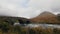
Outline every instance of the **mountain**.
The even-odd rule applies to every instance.
[[[5,16],[0,16],[0,23],[5,22],[9,22],[7,23],[15,22],[13,23],[18,22],[20,23],[23,24],[26,23],[24,24],[33,23],[50,23],[55,24],[56,22],[56,24],[60,23],[59,17],[60,19],[60,17],[57,16],[60,16],[60,14],[56,15],[53,14],[53,13],[46,11],[43,12],[39,15],[36,17],[29,19],[21,17],[17,17]]]
[[[57,17],[57,16],[50,12],[46,11],[44,12],[41,13],[41,14],[34,18],[31,18],[30,20],[35,23],[59,23],[59,22],[56,17]]]

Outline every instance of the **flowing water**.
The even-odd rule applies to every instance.
[[[60,28],[60,25],[56,24],[22,24],[16,23],[13,25],[19,25],[32,28],[37,27],[49,28]]]
[[[25,24],[26,27],[31,27],[29,28],[37,27],[41,27],[39,26],[46,28],[50,28],[48,27],[53,28],[60,28],[60,25],[54,24]]]

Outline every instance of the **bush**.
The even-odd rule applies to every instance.
[[[34,30],[33,29],[29,29],[29,34],[36,34]]]
[[[53,30],[54,34],[60,34],[60,29],[56,28],[54,29]]]
[[[21,34],[21,27],[19,26],[15,26],[14,28],[14,32],[18,32],[18,34]]]
[[[9,26],[5,21],[2,25],[2,31],[4,32],[8,32],[9,30]]]

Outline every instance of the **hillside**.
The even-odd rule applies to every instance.
[[[14,23],[19,22],[21,24],[27,23],[26,24],[30,22],[29,19],[21,17],[17,17],[5,16],[0,16],[0,23],[6,22],[9,23]]]
[[[21,17],[17,17],[5,16],[0,16],[0,23],[5,22],[10,22],[8,23],[14,22],[12,23],[18,22],[23,24],[26,23],[24,24],[28,23],[26,24],[31,23],[46,23],[59,24],[60,22],[60,16],[59,18],[60,14],[56,15],[53,14],[53,13],[46,11],[44,12],[43,12],[39,15],[36,17],[29,19]]]
[[[34,18],[30,19],[32,22],[37,23],[53,23],[51,24],[59,23],[58,18],[57,20],[57,16],[50,12],[46,11],[44,12],[41,13],[41,14]]]

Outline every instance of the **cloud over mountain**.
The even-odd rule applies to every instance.
[[[0,14],[2,14],[2,15],[8,15],[8,16],[18,16],[18,17],[26,17],[26,18],[31,18],[36,16],[42,12],[44,11],[51,11],[52,12],[53,11],[53,13],[55,13],[56,14],[56,12],[58,13],[60,11],[58,7],[59,7],[59,5],[56,5],[60,3],[59,1],[60,1],[60,0],[0,0]],[[55,8],[55,5],[57,8]],[[57,10],[57,11],[56,10]],[[56,11],[56,12],[55,11]],[[58,11],[58,12],[57,12]]]

